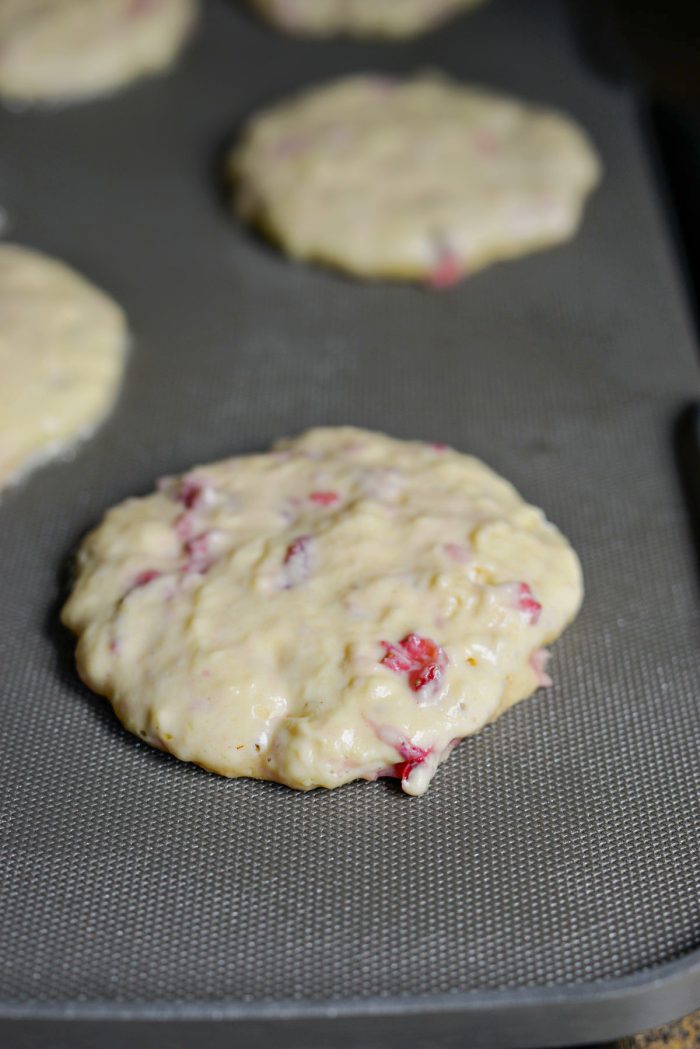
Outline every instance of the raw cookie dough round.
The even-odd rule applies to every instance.
[[[442,287],[490,263],[570,239],[578,227],[585,198],[600,178],[599,162],[585,134],[564,115],[431,75],[402,81],[378,76],[353,76],[305,92],[254,117],[229,157],[229,173],[234,186],[233,207],[244,218],[261,227],[293,257],[324,262],[363,277],[420,278]]]
[[[77,662],[82,680],[109,698],[123,725],[153,745],[223,775],[271,779],[296,788],[335,787],[354,779],[398,775],[406,793],[421,794],[454,745],[546,682],[543,646],[557,637],[577,611],[583,592],[577,556],[556,528],[481,462],[440,445],[409,442],[346,427],[313,430],[296,439],[279,442],[270,453],[229,459],[161,482],[156,493],[117,505],[82,543],[73,592],[63,610],[63,622],[78,635]]]
[[[484,0],[248,0],[273,25],[289,32],[317,35],[347,34],[361,36],[406,37],[434,28],[459,11],[476,6]]]
[[[0,0],[0,95],[10,100],[28,103],[73,101],[108,93],[144,75],[161,71],[173,62],[193,26],[197,10],[197,0]]]
[[[122,373],[128,334],[123,312],[115,302],[64,264],[18,245],[0,244],[0,374],[3,380],[0,401],[0,487],[17,478],[40,461],[58,453],[96,427],[112,405]]]

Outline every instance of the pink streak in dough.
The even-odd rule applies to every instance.
[[[212,549],[212,532],[206,531],[187,541],[184,545],[184,550],[187,557],[186,565],[182,568],[185,573],[193,573],[204,574],[217,559]]]
[[[537,678],[540,687],[552,687],[553,681],[546,671],[546,667],[551,657],[551,653],[545,648],[541,648],[532,653],[529,663]]]
[[[303,535],[296,538],[288,547],[285,554],[283,565],[283,589],[290,589],[305,581],[311,573],[310,550],[312,539],[310,535]]]

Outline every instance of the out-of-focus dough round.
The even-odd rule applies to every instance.
[[[585,134],[566,116],[432,75],[403,80],[364,75],[350,77],[306,91],[253,117],[228,159],[235,211],[259,227],[295,258],[319,261],[364,277],[421,279],[437,286],[446,286],[494,261],[513,257],[572,238],[579,225],[584,201],[601,176],[598,160]]]
[[[62,451],[95,428],[110,409],[121,379],[127,342],[126,321],[122,310],[114,301],[63,263],[18,245],[2,244],[0,248],[0,371],[2,391],[0,397],[0,487],[16,479],[39,462]]]
[[[436,27],[459,12],[476,6],[484,0],[248,0],[252,5],[275,26],[288,32],[321,36],[339,34],[403,38],[418,34]]]
[[[198,0],[0,0],[0,96],[19,103],[52,103],[76,101],[111,92],[143,76],[164,70],[174,61],[194,24]]]
[[[79,549],[75,587],[63,611],[63,621],[78,635],[77,662],[81,677],[94,690],[108,697],[124,726],[153,745],[226,776],[276,780],[295,788],[335,787],[354,779],[398,775],[406,793],[421,794],[458,740],[475,732],[547,680],[543,646],[558,636],[577,611],[583,592],[577,556],[557,529],[480,461],[441,446],[400,440],[348,427],[319,429],[277,445],[270,453],[229,459],[162,482],[154,494],[126,501],[110,511]]]

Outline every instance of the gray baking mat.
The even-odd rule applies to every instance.
[[[0,980],[5,1009],[106,1001],[127,1010],[139,1003],[368,1001],[459,995],[606,981],[679,959],[698,947],[699,596],[687,520],[673,461],[672,426],[679,409],[698,389],[685,303],[630,99],[585,68],[557,3],[498,0],[426,39],[400,46],[287,40],[223,0],[211,0],[200,33],[176,72],[107,101],[52,113],[2,114],[0,187],[16,239],[64,257],[112,292],[128,309],[135,342],[125,386],[113,417],[72,461],[48,466],[5,496],[0,507],[0,641],[2,653]],[[588,586],[584,611],[554,651],[554,689],[537,695],[457,750],[425,797],[412,801],[386,781],[303,795],[271,784],[221,779],[155,752],[120,729],[105,704],[82,688],[73,672],[70,642],[56,624],[61,574],[75,542],[109,505],[194,462],[264,447],[275,437],[314,425],[347,422],[452,444],[483,457],[555,520],[580,551]],[[229,220],[214,183],[218,146],[254,107],[306,82],[357,69],[409,70],[430,65],[568,110],[591,131],[607,171],[574,244],[490,269],[443,295],[408,286],[369,285],[290,263]]]

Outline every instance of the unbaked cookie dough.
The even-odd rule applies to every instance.
[[[19,103],[50,103],[74,101],[108,93],[142,76],[164,70],[173,62],[193,26],[197,10],[197,0],[0,0],[0,96]]]
[[[297,789],[332,788],[359,778],[398,777],[407,794],[421,795],[454,745],[547,682],[544,649],[576,614],[583,593],[578,557],[555,527],[482,462],[441,445],[407,442],[349,427],[312,430],[299,438],[278,443],[270,453],[228,459],[161,482],[156,493],[117,505],[85,540],[79,552],[74,590],[63,610],[63,622],[78,635],[77,662],[82,680],[109,699],[124,726],[154,746],[226,776],[275,780]]]
[[[248,0],[273,25],[289,32],[323,36],[343,33],[360,36],[406,37],[434,28],[459,11],[476,6],[484,0]]]
[[[122,373],[128,336],[123,312],[111,299],[64,264],[29,249],[10,244],[0,245],[0,374],[3,380],[0,401],[0,487],[15,480],[37,463],[60,452],[95,428],[111,407]]]
[[[324,262],[363,277],[422,279],[435,286],[446,286],[491,263],[570,239],[578,228],[585,198],[600,178],[600,166],[586,135],[566,116],[432,75],[403,80],[364,75],[349,77],[305,92],[254,117],[230,155],[228,165],[235,211],[264,231],[293,257]]]

